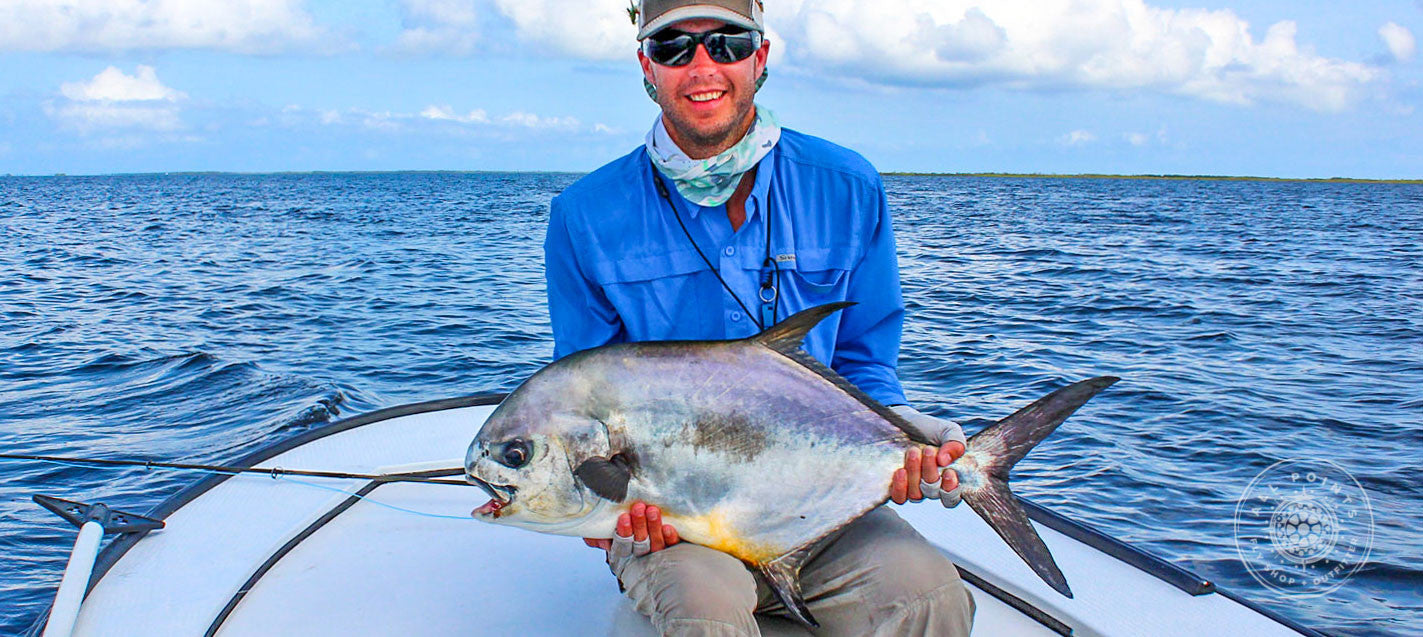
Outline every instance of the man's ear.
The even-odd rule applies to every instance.
[[[763,39],[762,45],[755,54],[756,79],[759,80],[768,63],[771,44],[770,40]]]
[[[640,65],[643,71],[645,80],[655,84],[655,78],[653,74],[653,63],[642,51],[640,47],[637,54]]]

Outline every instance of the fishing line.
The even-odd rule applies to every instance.
[[[163,462],[148,460],[123,460],[63,457],[21,454],[0,454],[0,459],[22,460],[57,463],[80,463],[106,466],[137,467],[203,471],[228,475],[247,474],[262,474],[277,478],[288,475],[310,477],[344,479],[358,479],[382,482],[405,482],[459,486],[473,486],[463,481],[438,479],[414,474],[386,474],[380,475],[340,472],[285,469],[280,467],[262,468]]]
[[[372,504],[396,511],[423,517],[457,520],[472,522],[476,521],[471,515],[455,516],[417,511],[380,501],[356,492],[303,481],[292,478],[286,478],[287,481],[300,485],[344,494],[348,496],[352,496]]]
[[[371,504],[404,513],[424,517],[475,522],[472,516],[457,516],[429,513],[406,508],[381,501],[357,492],[295,479],[292,475],[301,475],[290,471],[275,475],[264,469],[234,473],[230,471],[201,468],[196,466],[180,467],[165,466],[161,463],[134,462],[131,466],[150,466],[154,468],[161,468],[194,471],[219,475],[237,475],[241,473],[270,475],[274,479],[279,479],[302,486],[339,493],[362,500]],[[34,456],[17,456],[10,454],[0,454],[0,459],[23,459],[56,465],[87,470],[91,467],[66,460]],[[404,482],[448,484],[472,486],[465,483],[450,481],[422,480],[386,480],[386,482]],[[122,461],[107,461],[102,464]],[[86,459],[76,459],[82,461],[90,461]]]

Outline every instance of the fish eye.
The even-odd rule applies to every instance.
[[[497,456],[500,463],[511,468],[519,468],[527,463],[531,454],[531,451],[529,442],[521,439],[515,439],[505,444],[501,453]]]

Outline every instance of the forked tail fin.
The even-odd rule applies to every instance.
[[[1101,377],[1079,382],[1054,392],[981,431],[969,439],[964,457],[951,466],[959,473],[963,499],[1045,582],[1070,599],[1072,594],[1064,576],[1008,485],[1008,475],[1011,468],[1076,410],[1097,394],[1118,381],[1116,377]]]

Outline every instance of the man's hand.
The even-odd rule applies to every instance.
[[[633,504],[629,511],[619,516],[616,526],[614,539],[600,539],[584,538],[585,543],[590,547],[599,548],[612,553],[615,544],[626,545],[628,554],[635,557],[662,550],[680,542],[677,532],[671,525],[662,523],[659,509],[639,501]]]
[[[906,450],[904,467],[895,471],[891,482],[890,497],[896,504],[903,504],[907,501],[919,502],[926,497],[939,498],[941,494],[934,491],[951,492],[958,487],[958,474],[951,470],[941,472],[941,468],[949,465],[963,455],[966,449],[964,445],[957,441],[950,441],[935,449],[931,447],[920,448],[916,447]],[[951,502],[945,499],[944,506],[952,506],[958,504],[956,499]]]
[[[909,501],[918,502],[924,498],[939,499],[946,508],[952,508],[960,502],[958,475],[955,471],[941,471],[964,454],[966,450],[966,438],[958,423],[924,414],[907,405],[895,405],[890,408],[904,420],[910,430],[919,434],[920,439],[934,441],[938,447],[912,448],[906,452],[904,467],[896,471],[891,482],[890,497],[897,505]]]

